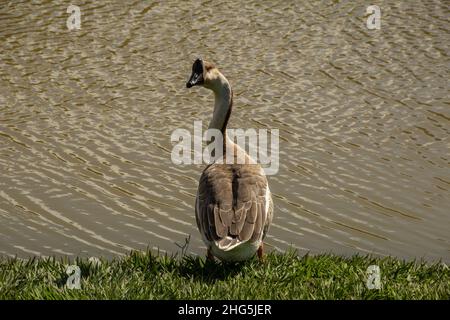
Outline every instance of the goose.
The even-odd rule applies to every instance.
[[[187,88],[199,86],[212,90],[215,97],[213,115],[208,129],[220,129],[223,148],[222,162],[216,159],[203,170],[199,182],[195,204],[195,214],[197,226],[207,247],[207,259],[212,260],[216,257],[223,261],[242,261],[252,258],[256,253],[260,260],[263,260],[263,241],[271,225],[273,214],[273,203],[267,179],[261,166],[227,136],[226,130],[232,109],[233,101],[233,92],[229,82],[214,64],[198,58],[193,63],[191,76],[186,84]],[[228,150],[234,150],[232,163],[226,159]]]

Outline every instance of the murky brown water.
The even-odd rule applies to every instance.
[[[193,208],[197,182],[203,166],[174,166],[170,159],[172,131],[177,128],[191,129],[195,120],[209,121],[212,111],[213,95],[205,90],[185,90],[185,84],[195,57],[201,56],[216,63],[231,82],[236,95],[230,128],[278,128],[280,132],[280,172],[268,178],[275,201],[275,219],[266,243],[279,250],[293,246],[302,252],[346,254],[367,253],[450,262],[450,185],[449,2],[443,1],[376,1],[382,11],[381,30],[367,30],[365,14],[367,3],[362,1],[246,1],[244,5],[232,2],[80,1],[82,23],[80,31],[69,31],[66,26],[68,1],[0,1],[0,254],[11,256],[50,255],[113,256],[135,249],[155,248],[176,253],[187,236],[191,235],[189,252],[203,255],[203,245],[196,227]]]

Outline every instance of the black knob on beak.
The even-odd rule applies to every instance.
[[[196,85],[200,85],[204,83],[203,74],[203,62],[201,58],[197,58],[193,64],[192,69],[192,73],[190,78],[186,84],[186,88],[190,88]]]

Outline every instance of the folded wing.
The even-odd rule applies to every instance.
[[[196,208],[196,219],[198,227],[204,238],[210,242],[214,241],[219,248],[226,251],[248,241],[254,242],[263,239],[271,221],[271,202],[266,198],[271,196],[268,192],[267,180],[259,165],[226,165],[214,164],[207,167],[200,178]]]

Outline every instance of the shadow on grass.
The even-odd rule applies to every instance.
[[[244,267],[255,263],[255,258],[242,262],[227,262],[215,260],[210,260],[200,256],[191,256],[186,253],[189,246],[191,236],[189,235],[185,240],[184,244],[175,244],[181,249],[181,259],[179,259],[178,270],[177,270],[180,276],[207,283],[213,283],[219,280],[224,280],[234,276],[242,271]],[[173,258],[177,258],[177,253]]]
[[[255,263],[253,259],[245,262],[230,262],[212,261],[202,257],[184,256],[180,262],[178,271],[179,271],[180,276],[195,279],[193,280],[209,283],[213,283],[219,280],[225,280],[241,272],[247,266]]]
[[[148,249],[145,251],[132,251],[127,257],[110,262],[112,265],[116,264],[124,272],[129,272],[133,270],[142,272],[150,278],[156,276],[160,276],[167,273],[175,275],[182,278],[191,279],[197,282],[201,282],[210,284],[219,281],[228,279],[235,276],[240,273],[245,269],[251,269],[261,264],[256,257],[244,262],[224,262],[217,260],[212,261],[200,256],[193,256],[186,253],[168,255]],[[86,266],[81,259],[78,264],[82,270],[83,274],[89,274],[90,265]]]

